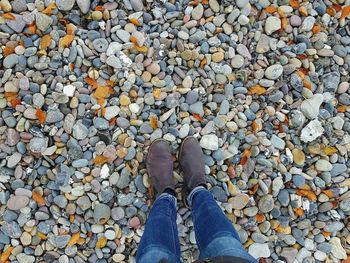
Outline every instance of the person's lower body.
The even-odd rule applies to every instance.
[[[188,201],[192,208],[194,226],[197,244],[200,251],[199,259],[210,258],[220,256],[232,256],[241,258],[253,262],[257,262],[244,248],[240,242],[239,237],[231,222],[227,218],[215,201],[211,193],[201,186],[194,189],[188,197]],[[151,211],[138,249],[137,258],[137,263],[161,262],[162,259],[170,263],[176,263],[180,262],[180,250],[176,220],[176,198],[172,195],[164,193],[156,200]]]
[[[187,199],[192,209],[192,214],[196,239],[197,245],[200,252],[199,259],[211,258],[221,256],[232,256],[244,259],[253,262],[257,262],[245,249],[241,243],[237,232],[231,223],[218,205],[209,191],[203,187],[199,186],[192,190]]]
[[[176,197],[167,193],[162,193],[156,200],[150,212],[137,252],[137,262],[140,263],[160,262],[165,259],[167,263],[176,263],[180,262],[180,249],[177,226],[176,223]]]
[[[184,189],[188,194],[187,202],[192,208],[194,226],[197,244],[200,251],[200,259],[222,256],[232,256],[244,259],[250,262],[257,262],[245,250],[240,242],[239,237],[231,222],[227,218],[215,201],[212,195],[206,188],[204,157],[200,146],[197,140],[193,137],[187,137],[182,143],[179,156],[179,162],[183,171],[184,181]],[[176,209],[175,182],[173,176],[173,163],[170,146],[165,140],[161,139],[153,142],[149,149],[146,161],[146,165],[150,182],[158,196],[151,211],[145,227],[145,230],[140,242],[137,254],[137,263],[156,263],[160,262],[175,263],[180,262],[180,250],[176,220]]]

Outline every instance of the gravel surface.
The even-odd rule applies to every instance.
[[[287,0],[203,0],[189,1],[122,0],[118,1],[96,0],[0,0],[0,261],[25,263],[42,262],[134,262],[137,249],[151,205],[152,195],[143,161],[150,143],[157,138],[165,138],[171,145],[175,159],[181,141],[188,135],[196,135],[205,154],[206,174],[209,188],[238,231],[242,242],[253,256],[267,262],[349,262],[350,244],[350,186],[348,153],[350,149],[350,94],[349,85],[350,49],[350,0],[319,0],[315,1]],[[198,256],[190,211],[179,202],[178,226],[183,260],[189,262]],[[183,199],[180,192],[181,177],[176,160],[174,177],[178,183],[179,199]]]

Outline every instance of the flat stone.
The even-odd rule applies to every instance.
[[[268,52],[270,49],[269,43],[270,41],[270,37],[264,34],[261,34],[261,35],[256,47],[256,52],[261,54],[264,53]]]
[[[270,16],[266,19],[265,26],[265,33],[268,35],[270,35],[280,29],[281,29],[281,21],[278,17],[274,16]]]
[[[278,79],[282,74],[283,72],[283,67],[281,65],[277,64],[276,64],[268,67],[265,72],[265,76],[269,79],[274,80]]]
[[[282,150],[285,148],[285,141],[277,136],[276,135],[272,135],[271,140],[272,145],[276,148]]]
[[[9,200],[7,202],[7,208],[11,210],[19,210],[27,206],[29,202],[29,198],[26,196],[11,196]]]
[[[205,149],[214,151],[218,149],[218,138],[217,136],[212,134],[208,134],[203,136],[202,137],[200,141],[200,146]]]
[[[299,149],[295,148],[292,150],[293,158],[294,162],[298,165],[303,165],[305,162],[305,155],[303,151]]]
[[[337,237],[332,237],[329,242],[332,246],[331,254],[336,258],[339,259],[345,259],[347,258],[347,254],[345,250],[342,246],[340,239]]]
[[[239,193],[237,196],[232,197],[229,201],[232,205],[233,209],[240,210],[241,210],[248,204],[249,200],[250,199],[248,195]]]
[[[331,171],[333,167],[332,168],[332,164],[329,161],[321,159],[316,162],[315,167],[318,171],[325,171],[323,172]]]
[[[6,68],[13,68],[18,62],[18,55],[16,54],[11,54],[6,57],[5,58],[3,61],[3,66]]]
[[[254,243],[250,245],[248,250],[249,254],[255,258],[255,259],[264,258],[269,258],[271,254],[269,247],[267,243],[262,244],[258,243]]]
[[[265,195],[259,200],[258,205],[259,210],[263,213],[267,213],[271,211],[273,209],[274,205],[274,201],[272,196],[270,195]]]
[[[120,29],[116,31],[116,34],[120,40],[121,40],[125,43],[129,42],[130,38],[130,36],[131,36],[129,32],[125,31],[125,30]]]
[[[130,0],[130,3],[132,7],[134,10],[135,11],[137,12],[142,11],[143,7],[144,7],[143,4],[142,0]]]
[[[90,6],[90,0],[76,0],[78,6],[83,14],[84,14],[88,13]]]
[[[51,17],[45,14],[38,12],[35,17],[36,21],[36,24],[37,28],[43,32],[47,30],[53,22]]]
[[[182,82],[182,86],[185,88],[191,88],[193,84],[191,76],[186,76]]]
[[[303,114],[308,118],[312,120],[313,119],[314,119],[318,116],[320,107],[323,102],[323,98],[322,94],[316,94],[310,98],[303,101],[300,108]]]
[[[7,167],[9,168],[13,168],[19,163],[22,158],[22,156],[19,152],[15,152],[15,153],[11,155],[7,161]]]
[[[326,92],[330,92],[334,93],[338,88],[340,81],[340,74],[337,72],[332,72],[324,74],[321,77],[321,81],[323,84]]]
[[[192,11],[192,18],[196,20],[200,20],[198,19],[202,18],[204,10],[203,6],[202,4],[198,4]]]
[[[13,30],[18,33],[22,32],[26,24],[22,16],[22,15],[15,14],[11,14],[16,18],[13,20],[6,19],[6,24]]]
[[[59,10],[66,11],[70,11],[73,7],[74,3],[75,5],[75,0],[56,0],[56,5]]]
[[[231,65],[232,67],[237,69],[242,67],[244,63],[244,58],[240,55],[236,55],[232,58],[231,63]]]
[[[104,117],[108,120],[110,120],[115,117],[118,116],[119,112],[120,112],[120,108],[117,106],[110,106],[105,108]]]
[[[209,6],[213,11],[214,12],[219,12],[220,10],[220,6],[217,0],[209,0]]]
[[[20,263],[34,263],[35,259],[35,257],[31,255],[28,255],[23,253],[19,253],[16,257],[17,261]]]

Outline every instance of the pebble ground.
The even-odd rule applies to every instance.
[[[164,138],[171,144],[176,167],[174,175],[179,186],[179,200],[181,180],[176,153],[182,140],[190,134],[197,137],[205,153],[206,173],[209,188],[238,231],[242,242],[249,252],[261,262],[311,263],[316,262],[350,262],[347,255],[350,251],[350,185],[348,156],[350,149],[350,101],[349,78],[350,56],[350,0],[344,0],[220,0],[161,0],[116,0],[0,0],[0,261],[24,263],[43,262],[98,262],[135,262],[135,255],[151,205],[152,194],[143,161],[150,143],[157,138]],[[189,262],[198,256],[190,211],[179,202],[178,225],[183,262]]]

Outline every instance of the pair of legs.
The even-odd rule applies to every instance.
[[[181,166],[184,171],[184,181],[189,193],[187,200],[192,210],[196,240],[200,253],[199,259],[212,258],[220,256],[231,256],[244,260],[241,262],[256,262],[256,260],[245,250],[240,242],[239,237],[231,222],[230,222],[217,204],[212,195],[206,188],[205,184],[203,155],[200,147],[196,139],[189,137],[182,146],[179,159]],[[159,194],[152,208],[147,222],[145,227],[145,231],[140,242],[137,255],[137,262],[141,263],[158,262],[165,262],[176,263],[180,262],[180,249],[176,219],[176,200],[172,175],[172,164],[170,150],[166,147],[167,143],[161,140],[156,142],[151,146],[147,162],[147,167],[149,174],[151,183]],[[171,179],[169,176],[171,171]]]

